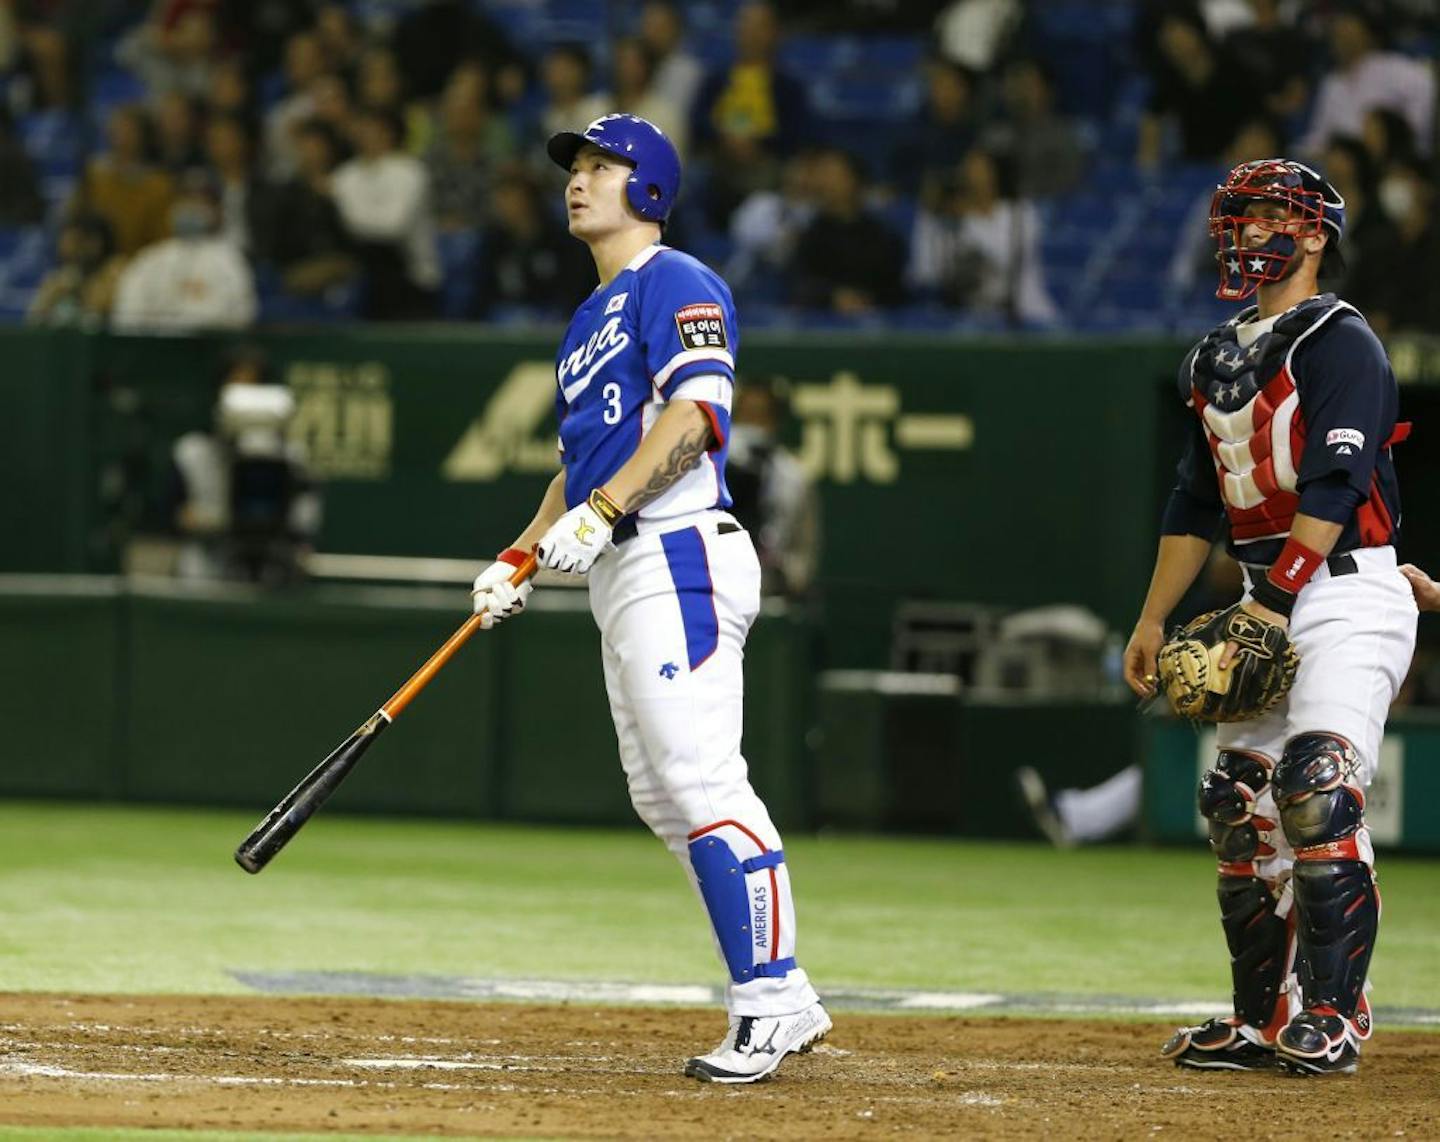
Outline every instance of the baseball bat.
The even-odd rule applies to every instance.
[[[305,777],[256,827],[235,850],[234,858],[241,868],[252,874],[260,873],[335,791],[386,727],[390,725],[480,626],[483,615],[472,615],[450,637],[381,707]],[[532,552],[509,579],[517,587],[534,573],[537,560]]]

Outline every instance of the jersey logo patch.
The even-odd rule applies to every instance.
[[[607,303],[603,314],[609,316],[622,310],[628,297],[628,292],[622,292],[613,296]]]
[[[728,351],[728,340],[722,307],[715,303],[696,303],[685,306],[676,312],[675,320],[680,340],[685,349],[692,350],[714,348]]]
[[[1363,449],[1365,438],[1361,431],[1347,428],[1329,430],[1326,437],[1326,446],[1331,447],[1337,445],[1352,445],[1358,449]],[[1348,450],[1343,454],[1350,454]]]

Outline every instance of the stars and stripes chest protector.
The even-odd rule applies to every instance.
[[[1298,503],[1298,470],[1305,443],[1305,428],[1292,363],[1297,344],[1332,316],[1351,308],[1331,295],[1321,295],[1295,307],[1246,348],[1239,345],[1236,328],[1256,315],[1252,307],[1212,331],[1197,348],[1192,363],[1188,401],[1200,417],[1209,446],[1234,541],[1241,544],[1288,534]]]

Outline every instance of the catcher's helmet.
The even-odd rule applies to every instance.
[[[1344,232],[1345,202],[1337,190],[1316,171],[1298,162],[1282,159],[1265,159],[1244,163],[1234,168],[1213,194],[1209,220],[1210,232],[1219,244],[1220,282],[1216,296],[1230,301],[1248,298],[1262,283],[1282,280],[1288,275],[1298,249],[1297,239],[1328,233],[1327,258],[1333,265],[1339,261],[1338,244]],[[1242,240],[1243,227],[1257,223],[1272,231],[1266,243],[1247,249]],[[1246,214],[1246,207],[1258,202],[1274,203],[1284,210],[1283,217],[1265,219]]]
[[[561,132],[552,136],[547,143],[547,154],[561,167],[568,170],[581,147],[587,142],[631,163],[634,167],[627,182],[626,193],[631,206],[641,217],[651,221],[664,222],[669,214],[679,190],[681,171],[679,155],[672,143],[658,127],[643,118],[627,114],[610,114],[597,119],[586,127],[583,133]]]

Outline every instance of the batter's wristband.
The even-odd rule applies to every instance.
[[[613,529],[624,515],[618,504],[607,494],[603,488],[595,488],[591,493],[588,499],[589,506],[596,512],[607,526]]]
[[[511,547],[501,552],[496,557],[496,562],[504,562],[513,566],[518,567],[527,559],[528,553],[519,549]]]

